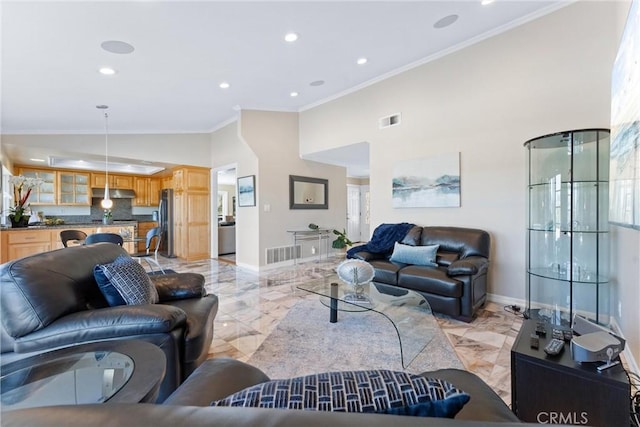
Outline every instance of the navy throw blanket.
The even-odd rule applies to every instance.
[[[394,247],[395,242],[402,240],[414,225],[410,223],[399,223],[395,224],[381,224],[375,229],[371,239],[368,243],[358,246],[352,248],[347,251],[347,257],[352,258],[357,252],[366,251],[377,254],[384,254],[392,251]]]

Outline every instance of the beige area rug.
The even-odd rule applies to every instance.
[[[302,300],[295,305],[247,362],[261,369],[272,379],[285,378],[327,371],[344,370],[385,369],[418,373],[444,368],[464,368],[443,332],[437,326],[434,338],[406,369],[402,367],[399,341],[394,327],[388,319],[378,313],[370,312],[338,312],[338,323],[329,323],[329,309],[316,300]]]

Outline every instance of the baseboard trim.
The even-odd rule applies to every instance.
[[[521,307],[521,312],[524,312],[526,305],[526,301],[524,300],[504,296],[495,294],[487,293],[487,301],[491,302],[505,306],[509,306],[514,305]]]

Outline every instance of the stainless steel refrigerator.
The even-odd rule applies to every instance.
[[[161,243],[159,250],[160,255],[170,258],[174,258],[176,256],[174,250],[174,202],[173,189],[162,189],[158,213],[159,211],[159,222],[162,234]]]

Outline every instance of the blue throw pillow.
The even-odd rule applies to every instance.
[[[469,401],[470,396],[444,380],[428,378],[403,372],[384,370],[331,372],[280,380],[275,380],[249,387],[224,399],[212,402],[211,406],[229,406],[313,410],[344,412],[364,412],[388,414],[453,418],[458,411]]]
[[[390,259],[392,261],[407,264],[437,267],[436,256],[439,246],[440,245],[414,246],[406,245],[396,242],[394,246],[393,254]]]
[[[94,277],[102,293],[110,306],[127,305],[152,304],[158,302],[158,293],[147,273],[141,265],[129,256],[123,255],[119,255],[112,263],[103,265],[99,264],[94,267]]]

